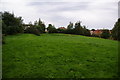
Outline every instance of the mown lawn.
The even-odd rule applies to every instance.
[[[3,78],[108,78],[117,77],[118,65],[118,42],[116,41],[104,39],[89,37],[82,36],[78,35],[60,34],[43,34],[40,36],[38,36],[30,34],[17,34],[19,35],[7,36],[6,35],[5,40],[6,44],[3,45],[3,55],[2,53],[3,61],[3,65],[2,63],[3,71]]]

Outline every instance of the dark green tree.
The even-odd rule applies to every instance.
[[[40,33],[45,33],[45,24],[39,19],[38,23],[36,23],[36,26]]]
[[[57,33],[57,29],[53,26],[55,25],[49,24],[47,29],[48,33]]]
[[[36,22],[35,20],[34,25],[37,26],[38,24],[37,20]]]
[[[79,21],[75,23],[75,26],[74,30],[75,34],[82,35],[84,34],[83,27],[82,29],[81,22]]]
[[[113,39],[118,40],[120,41],[120,17],[117,22],[115,24],[113,29],[112,30],[112,35]]]
[[[110,34],[109,30],[105,29],[107,30],[103,30],[101,36],[100,34],[101,38],[105,38],[106,39],[110,38]]]
[[[87,26],[83,26],[83,35],[86,36],[90,36],[90,30],[85,27]]]
[[[3,14],[2,12],[2,20],[3,22],[2,23],[3,27],[2,25],[3,30],[3,34],[14,34],[23,32],[23,25],[22,27],[23,22],[22,17],[15,17],[14,14],[12,14],[8,12],[4,12]]]
[[[34,26],[29,26],[31,27],[26,28],[24,32],[27,33],[36,34],[34,35],[40,36],[40,33],[38,29]]]
[[[71,21],[68,25],[66,31],[65,29],[65,33],[69,34],[73,34],[74,30],[73,32],[73,23]]]
[[[68,30],[73,29],[73,23],[71,21],[67,27]]]
[[[5,23],[3,22],[5,21],[1,21],[2,27],[2,34],[6,34],[7,33],[8,29]]]

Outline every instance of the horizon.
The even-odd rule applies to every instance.
[[[89,29],[111,29],[113,28],[116,21],[117,21],[119,12],[118,11],[118,2],[119,0],[112,1],[112,0],[107,1],[109,0],[100,1],[96,0],[94,1],[86,0],[83,2],[82,0],[78,1],[79,0],[71,1],[66,0],[58,1],[52,1],[44,0],[46,1],[40,0],[42,1],[34,0],[36,1],[31,0],[27,1],[19,0],[14,1],[4,0],[5,1],[1,1],[2,6],[1,10],[2,12],[6,11],[10,11],[8,12],[13,13],[14,11],[15,16],[21,16],[23,20],[24,23],[27,24],[31,21],[33,23],[37,20],[38,22],[39,18],[44,22],[47,27],[49,23],[55,25],[56,28],[60,27],[64,27],[66,28],[69,23],[70,22],[74,23],[78,21],[82,21],[82,23],[81,24],[86,26]]]

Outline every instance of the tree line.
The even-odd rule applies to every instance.
[[[2,20],[1,18],[0,22],[2,25],[2,32],[3,36],[6,35],[13,35],[19,33],[29,33],[34,34],[40,36],[40,34],[45,33],[47,32],[45,31],[46,29],[48,33],[58,33],[73,34],[78,35],[91,36],[90,31],[90,30],[85,27],[87,26],[82,26],[80,21],[79,21],[74,24],[71,22],[68,24],[67,29],[59,29],[61,28],[56,29],[56,27],[52,24],[48,24],[47,28],[45,24],[40,18],[39,20],[34,22],[34,24],[31,23],[31,22],[27,25],[23,23],[23,21],[22,17],[18,17],[13,14],[14,13],[4,12],[0,12],[1,16],[2,14]],[[108,30],[104,30],[102,34],[101,35],[102,38],[107,38],[111,37],[115,40],[119,40],[120,41],[120,17],[117,22],[115,24],[112,30],[111,36],[109,33],[108,35]]]

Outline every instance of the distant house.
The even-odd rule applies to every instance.
[[[48,32],[47,28],[45,28],[45,32]]]
[[[23,24],[24,30],[25,30],[33,25],[27,24]]]
[[[112,30],[109,30],[109,33],[112,34]]]
[[[98,29],[96,30],[92,30],[90,31],[91,35],[95,35],[100,36],[105,29]],[[112,31],[110,29],[109,31],[110,35]]]
[[[102,30],[95,30],[93,33],[97,35],[101,35],[102,34]]]
[[[60,27],[57,29],[58,33],[65,33],[63,32],[67,29],[64,27]]]
[[[57,29],[61,29],[66,30],[66,28],[64,27],[60,27]]]

